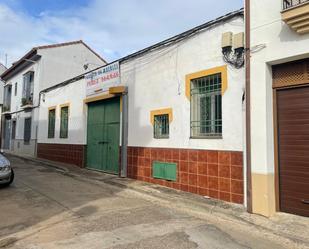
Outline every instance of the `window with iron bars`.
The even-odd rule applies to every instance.
[[[154,118],[154,138],[158,139],[169,138],[169,115],[167,114],[164,114],[160,115],[155,115]]]
[[[210,75],[196,79],[191,80],[191,138],[222,138],[222,94],[221,90],[222,84],[222,80],[221,73]]]

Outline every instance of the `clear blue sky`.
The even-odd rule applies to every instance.
[[[0,62],[4,62],[5,54],[8,54],[9,63],[13,62],[34,46],[82,39],[101,55],[109,61],[113,60],[148,46],[210,20],[242,7],[244,0],[154,0],[47,0],[0,0]]]

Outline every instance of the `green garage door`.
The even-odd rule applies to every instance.
[[[88,105],[88,113],[87,136],[87,168],[104,171],[105,172],[114,174],[118,174],[119,170],[119,152],[120,130],[120,98],[112,98],[112,99],[90,103]]]

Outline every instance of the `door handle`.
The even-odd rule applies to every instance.
[[[98,144],[107,144],[109,142],[105,141],[102,141],[98,142]]]
[[[309,200],[304,200],[303,198],[302,203],[308,205],[309,205]]]

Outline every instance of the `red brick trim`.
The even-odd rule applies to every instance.
[[[128,147],[128,177],[139,180],[162,185],[168,187],[205,196],[209,196],[213,198],[236,203],[243,204],[244,198],[243,188],[244,184],[243,179],[243,152],[219,151],[193,150],[191,149],[173,149],[134,147]],[[156,160],[164,162],[171,162],[177,164],[177,181],[173,182],[152,178],[152,162]]]
[[[37,157],[45,159],[64,163],[71,164],[81,167],[84,167],[84,161],[85,145],[61,144],[55,144],[39,143],[37,149]]]

